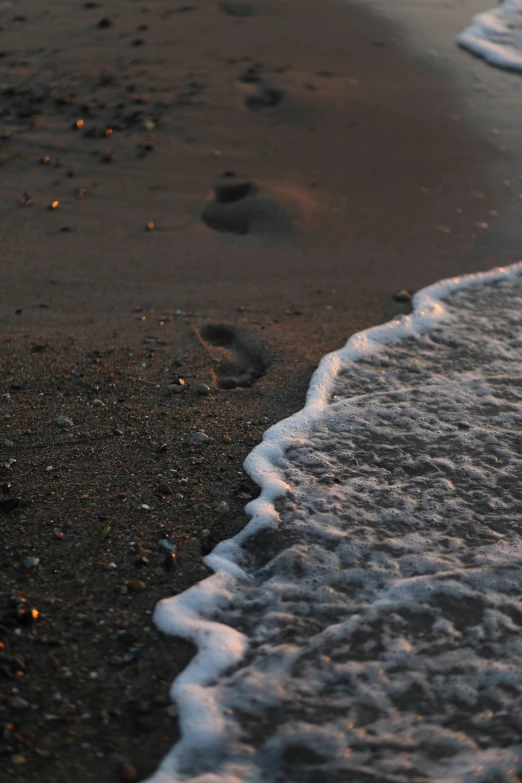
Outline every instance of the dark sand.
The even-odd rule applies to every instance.
[[[149,774],[177,737],[176,718],[168,708],[168,684],[189,660],[191,645],[159,636],[149,617],[157,599],[181,590],[206,574],[200,555],[245,525],[243,505],[256,491],[240,466],[267,426],[302,407],[310,375],[322,354],[339,346],[353,332],[408,309],[392,299],[396,289],[415,290],[439,278],[517,260],[516,233],[490,231],[497,215],[517,203],[516,186],[507,186],[514,156],[464,121],[466,100],[443,75],[408,52],[397,29],[337,0],[254,0],[250,3],[159,0],[153,5],[121,0],[104,3],[22,1],[0,7],[1,45],[0,242],[2,246],[0,304],[1,464],[4,498],[22,498],[16,509],[0,505],[2,604],[1,634],[0,759],[2,783],[116,781],[126,761],[128,776]],[[177,565],[169,569],[161,539],[177,544]],[[203,429],[211,438],[203,447],[186,445],[191,433]],[[64,430],[55,423],[57,415],[69,416],[75,426]],[[41,614],[30,624],[20,598]],[[174,495],[154,494],[160,483],[169,483]],[[187,382],[181,394],[170,388],[180,375]],[[140,593],[128,589],[128,579],[144,583]],[[34,569],[23,565],[29,555],[41,559]],[[212,387],[209,396],[197,394],[201,381]]]

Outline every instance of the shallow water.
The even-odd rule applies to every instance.
[[[271,429],[245,465],[263,491],[247,508],[253,520],[235,540],[221,543],[206,561],[218,573],[180,596],[159,603],[155,620],[163,630],[192,638],[201,651],[172,688],[181,710],[182,739],[153,778],[156,783],[189,779],[201,783],[243,781],[305,782],[334,781],[516,781],[522,773],[522,267],[445,282],[419,293],[414,314],[354,336],[343,350],[324,358],[311,385],[306,409]]]

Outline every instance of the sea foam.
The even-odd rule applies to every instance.
[[[477,783],[514,783],[522,770],[522,263],[504,269],[440,282],[415,294],[413,313],[353,336],[342,349],[325,357],[313,375],[305,409],[270,429],[246,460],[245,468],[261,488],[261,495],[246,506],[252,520],[239,535],[218,545],[205,561],[216,573],[182,594],[159,602],[154,618],[161,630],[193,640],[199,651],[170,691],[179,706],[181,738],[150,781],[205,783],[337,783],[437,781]]]
[[[522,0],[503,0],[497,7],[475,16],[470,26],[460,34],[457,40],[460,46],[469,50],[492,65],[509,70],[522,71]]]

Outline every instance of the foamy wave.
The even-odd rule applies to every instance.
[[[246,462],[246,469],[262,489],[260,496],[246,507],[252,519],[236,538],[220,544],[205,560],[217,573],[185,593],[159,603],[154,617],[161,630],[194,640],[200,652],[172,686],[171,696],[179,703],[182,738],[149,781],[205,783],[387,781],[453,781],[513,783],[522,772],[522,523],[522,263],[505,269],[444,281],[417,293],[412,314],[353,336],[342,350],[324,357],[312,380],[305,409],[270,429]]]
[[[495,8],[474,17],[472,23],[457,39],[459,45],[469,50],[482,58],[492,65],[509,70],[522,71],[522,0],[504,0]]]

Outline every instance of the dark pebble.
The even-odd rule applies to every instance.
[[[103,29],[113,26],[114,22],[109,17],[105,17],[101,19],[100,19],[98,23],[97,22],[97,27]]]
[[[0,513],[8,513],[14,510],[19,506],[20,502],[20,498],[7,498],[7,499],[0,501]]]
[[[164,483],[160,483],[157,488],[157,492],[162,495],[170,495],[173,493],[172,489],[168,484]]]

